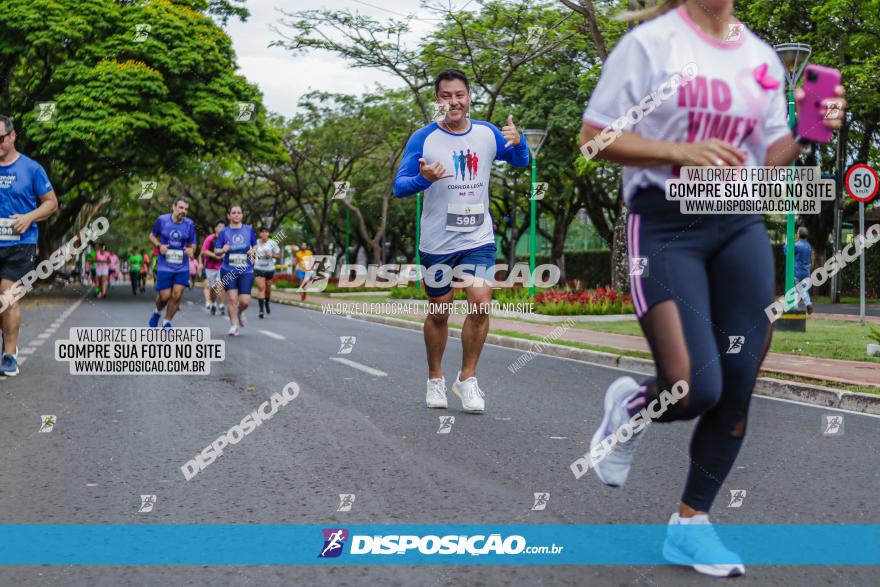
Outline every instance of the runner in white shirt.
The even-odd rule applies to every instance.
[[[435,265],[454,267],[469,265],[465,272],[478,277],[495,278],[485,271],[496,263],[493,224],[489,203],[490,169],[495,160],[505,161],[515,166],[527,166],[530,161],[527,144],[509,116],[502,131],[488,122],[468,119],[471,96],[466,75],[457,70],[445,70],[435,79],[435,98],[446,110],[444,119],[416,131],[408,141],[394,184],[394,193],[398,198],[424,191],[420,247],[421,264],[429,268]],[[493,297],[490,285],[476,283],[465,288],[470,308],[461,333],[463,353],[461,369],[452,390],[461,400],[464,411],[482,413],[485,408],[484,394],[477,384],[476,367],[489,328],[488,307]],[[425,321],[424,332],[428,360],[427,405],[432,408],[447,408],[445,379],[441,364],[448,335],[448,311],[443,310],[454,302],[448,271],[426,271],[425,288],[432,310]]]
[[[627,376],[612,383],[605,396],[605,416],[592,438],[589,458],[582,459],[607,485],[620,486],[627,480],[637,443],[646,428],[635,423],[647,409],[647,422],[699,419],[690,446],[690,470],[677,512],[671,517],[663,554],[671,562],[688,565],[706,575],[727,577],[745,573],[740,557],[725,548],[709,526],[708,511],[733,465],[745,435],[749,404],[756,377],[770,343],[771,327],[763,310],[774,297],[771,247],[761,215],[680,214],[679,203],[665,200],[665,180],[678,176],[681,166],[789,166],[802,150],[788,129],[783,67],[774,50],[732,16],[733,0],[666,0],[659,7],[638,15],[644,22],[621,39],[608,58],[583,118],[581,141],[585,155],[624,165],[624,192],[628,208],[627,247],[632,262],[641,268],[630,277],[635,310],[655,359],[657,376],[638,383]],[[826,127],[840,127],[845,100],[825,99]],[[614,125],[623,132],[611,141],[602,140],[602,129]],[[666,389],[681,397],[674,403],[658,400]],[[606,451],[602,441],[612,436],[625,439]],[[728,353],[728,339],[736,339],[738,353]],[[827,112],[832,101],[837,101],[838,112]],[[699,535],[687,526],[701,525]]]
[[[256,259],[254,267],[255,283],[257,290],[257,297],[259,305],[259,318],[264,318],[264,309],[266,314],[271,314],[270,304],[271,288],[274,275],[276,262],[281,256],[281,250],[276,241],[269,239],[270,232],[267,227],[262,227],[259,232],[260,238],[257,244]]]

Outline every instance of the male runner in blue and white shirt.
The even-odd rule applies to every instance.
[[[530,162],[528,146],[509,115],[506,125],[500,130],[489,122],[468,119],[471,96],[467,78],[460,70],[445,70],[435,79],[435,97],[446,117],[415,132],[409,140],[394,182],[394,192],[397,197],[411,196],[422,190],[425,194],[421,223],[420,263],[429,268],[436,265],[446,265],[449,269],[426,271],[425,288],[431,304],[424,327],[429,373],[426,402],[430,408],[447,408],[446,387],[441,364],[448,334],[448,309],[453,301],[450,270],[462,265],[469,265],[463,272],[492,280],[486,269],[495,265],[496,248],[489,199],[490,170],[493,161],[502,160],[516,166],[527,166]],[[492,298],[492,286],[478,281],[466,288],[469,311],[462,330],[463,359],[461,368],[452,390],[461,400],[464,411],[483,413],[486,405],[475,375],[478,359],[489,329],[488,308]],[[449,168],[451,154],[453,166]]]
[[[159,249],[156,278],[156,308],[149,321],[149,327],[157,327],[164,307],[166,315],[163,328],[172,328],[171,321],[179,308],[184,289],[189,286],[189,259],[193,257],[197,238],[194,222],[186,217],[189,205],[185,198],[180,197],[175,200],[171,213],[162,215],[158,217],[149,236],[150,242]]]

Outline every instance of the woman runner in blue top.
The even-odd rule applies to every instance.
[[[221,283],[226,291],[228,312],[231,327],[228,333],[231,336],[239,336],[238,328],[246,325],[244,311],[249,307],[251,290],[254,282],[253,259],[255,254],[257,241],[256,234],[251,226],[243,223],[243,212],[240,205],[232,205],[227,213],[229,223],[214,240],[215,254],[224,256],[221,268]]]

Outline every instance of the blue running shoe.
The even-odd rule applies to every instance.
[[[163,324],[163,328],[166,329],[172,329],[173,327],[171,321],[167,320],[165,320]]]
[[[153,328],[157,327],[160,319],[161,315],[158,311],[155,311],[152,315],[149,321],[149,326]]]
[[[2,361],[0,361],[0,374],[7,376],[17,376],[19,373],[16,357],[12,354],[4,353],[2,355]]]
[[[699,573],[715,577],[733,577],[745,574],[744,566],[740,557],[726,548],[708,520],[708,515],[701,514],[688,518],[681,518],[678,513],[671,515],[663,548],[663,557],[671,563],[691,566]]]

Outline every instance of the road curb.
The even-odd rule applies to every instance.
[[[880,395],[838,390],[811,384],[765,377],[759,377],[756,384],[755,393],[766,397],[798,401],[829,408],[836,408],[876,415],[880,415]],[[533,340],[500,335],[490,333],[487,337],[487,343],[512,349],[583,361],[588,363],[628,370],[650,375],[654,373],[653,361],[646,359],[597,351]],[[338,314],[328,312],[329,315],[349,316],[353,319],[400,327],[418,331],[422,330],[421,323],[383,316]],[[281,298],[278,302],[314,311],[322,312],[323,307]],[[460,330],[450,329],[450,335],[454,338],[460,338]],[[540,345],[540,353],[535,349]]]

